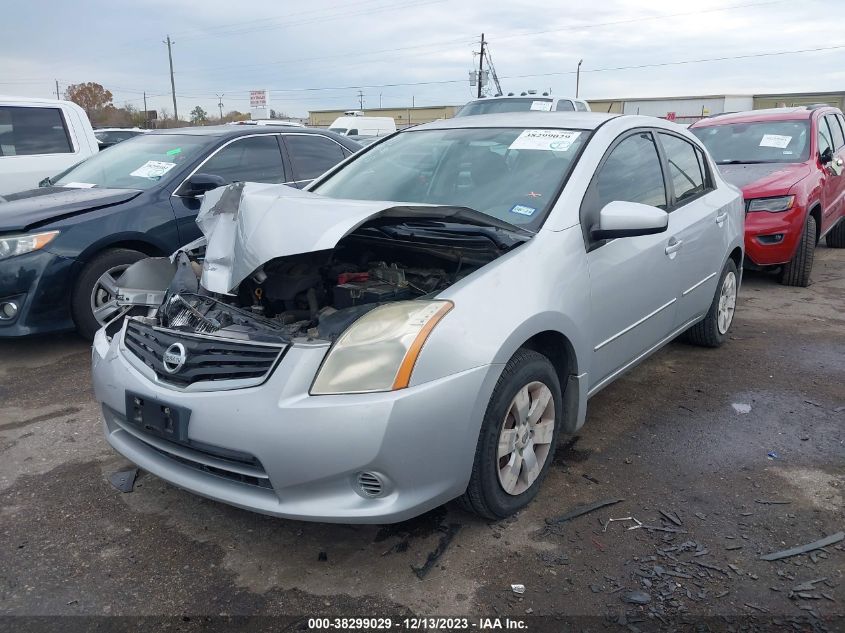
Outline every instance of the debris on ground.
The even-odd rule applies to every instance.
[[[771,460],[779,459],[780,457],[777,452],[774,451],[770,451],[767,455],[768,459]]]
[[[136,468],[132,468],[127,470],[119,471],[112,473],[109,477],[109,481],[114,488],[123,493],[129,493],[134,490],[134,486],[139,470]]]
[[[636,590],[623,594],[621,597],[622,600],[630,604],[645,605],[652,601],[650,594],[640,590]]]
[[[676,513],[662,510],[658,512],[668,520],[673,523],[677,526],[682,526],[682,522]]]
[[[424,564],[419,567],[411,566],[412,570],[418,578],[422,580],[430,571],[446,550],[458,532],[462,528],[461,524],[451,523],[439,528],[442,534],[435,549],[429,553]]]
[[[781,500],[775,500],[755,499],[755,503],[766,505],[787,505],[792,503],[791,501]]]
[[[557,517],[550,517],[545,520],[547,525],[557,525],[571,520],[599,509],[608,506],[624,501],[622,498],[616,498],[614,499],[608,499],[596,502],[592,504],[581,506]]]
[[[321,562],[326,562],[328,559],[326,551],[322,551],[318,553],[318,561]]]
[[[742,403],[733,403],[732,406],[735,411],[740,414],[746,414],[750,412],[752,408],[750,404]]]
[[[837,533],[811,543],[795,547],[790,549],[772,553],[761,556],[761,560],[770,561],[778,560],[810,552],[839,542],[845,539],[845,532],[841,531]]]
[[[514,594],[516,594],[520,595],[524,594],[526,589],[524,584],[511,584],[511,589]]]

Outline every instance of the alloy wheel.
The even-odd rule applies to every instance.
[[[538,478],[548,457],[554,435],[555,415],[555,405],[551,390],[543,382],[534,381],[521,388],[514,397],[507,411],[499,437],[497,454],[499,483],[507,494],[515,496],[524,493]]]
[[[90,302],[92,312],[94,317],[101,326],[129,312],[131,306],[121,306],[117,304],[117,281],[130,264],[122,264],[108,269],[95,283],[91,293]]]
[[[720,292],[717,319],[717,324],[720,334],[726,334],[732,322],[735,310],[737,293],[736,275],[731,270],[725,277],[722,284]]]

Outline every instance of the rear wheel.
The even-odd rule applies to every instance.
[[[804,231],[793,259],[783,266],[780,279],[782,285],[805,287],[810,285],[810,276],[813,264],[816,241],[816,220],[812,215],[808,215],[805,224]]]
[[[729,259],[723,270],[711,305],[705,318],[694,325],[686,331],[685,336],[686,340],[693,344],[708,347],[717,347],[723,344],[728,337],[728,332],[732,323],[735,311],[738,287],[737,268],[733,260]]]
[[[829,248],[845,248],[845,217],[826,235],[826,243]]]
[[[562,409],[561,389],[556,372],[548,358],[532,350],[520,349],[507,364],[496,386],[486,412],[478,441],[470,483],[461,501],[466,508],[486,518],[497,519],[507,517],[524,507],[535,497],[552,461],[561,425]]]
[[[99,328],[109,322],[126,314],[130,308],[118,306],[116,300],[117,280],[130,265],[147,257],[143,252],[127,249],[110,249],[99,254],[90,261],[82,271],[76,283],[72,297],[72,310],[74,321],[80,334],[90,340]]]

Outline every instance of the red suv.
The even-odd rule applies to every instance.
[[[696,122],[690,129],[708,149],[725,179],[742,190],[746,207],[745,238],[746,258],[759,267],[780,266],[782,284],[794,286],[809,286],[815,246],[824,237],[831,248],[845,248],[845,119],[839,109],[826,106],[783,108],[719,115]]]

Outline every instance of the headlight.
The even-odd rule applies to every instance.
[[[408,386],[413,368],[420,351],[433,328],[454,307],[450,301],[403,301],[380,306],[370,311],[351,325],[338,339],[329,352],[318,373],[311,390],[312,395],[371,392],[397,390]]]
[[[20,235],[5,237],[0,237],[0,259],[8,258],[13,256],[27,253],[41,249],[55,238],[59,233],[59,231],[53,231],[44,233]]]
[[[794,203],[795,195],[784,196],[767,198],[761,198],[751,199],[748,203],[748,212],[760,211],[775,212],[782,212],[791,209]]]

